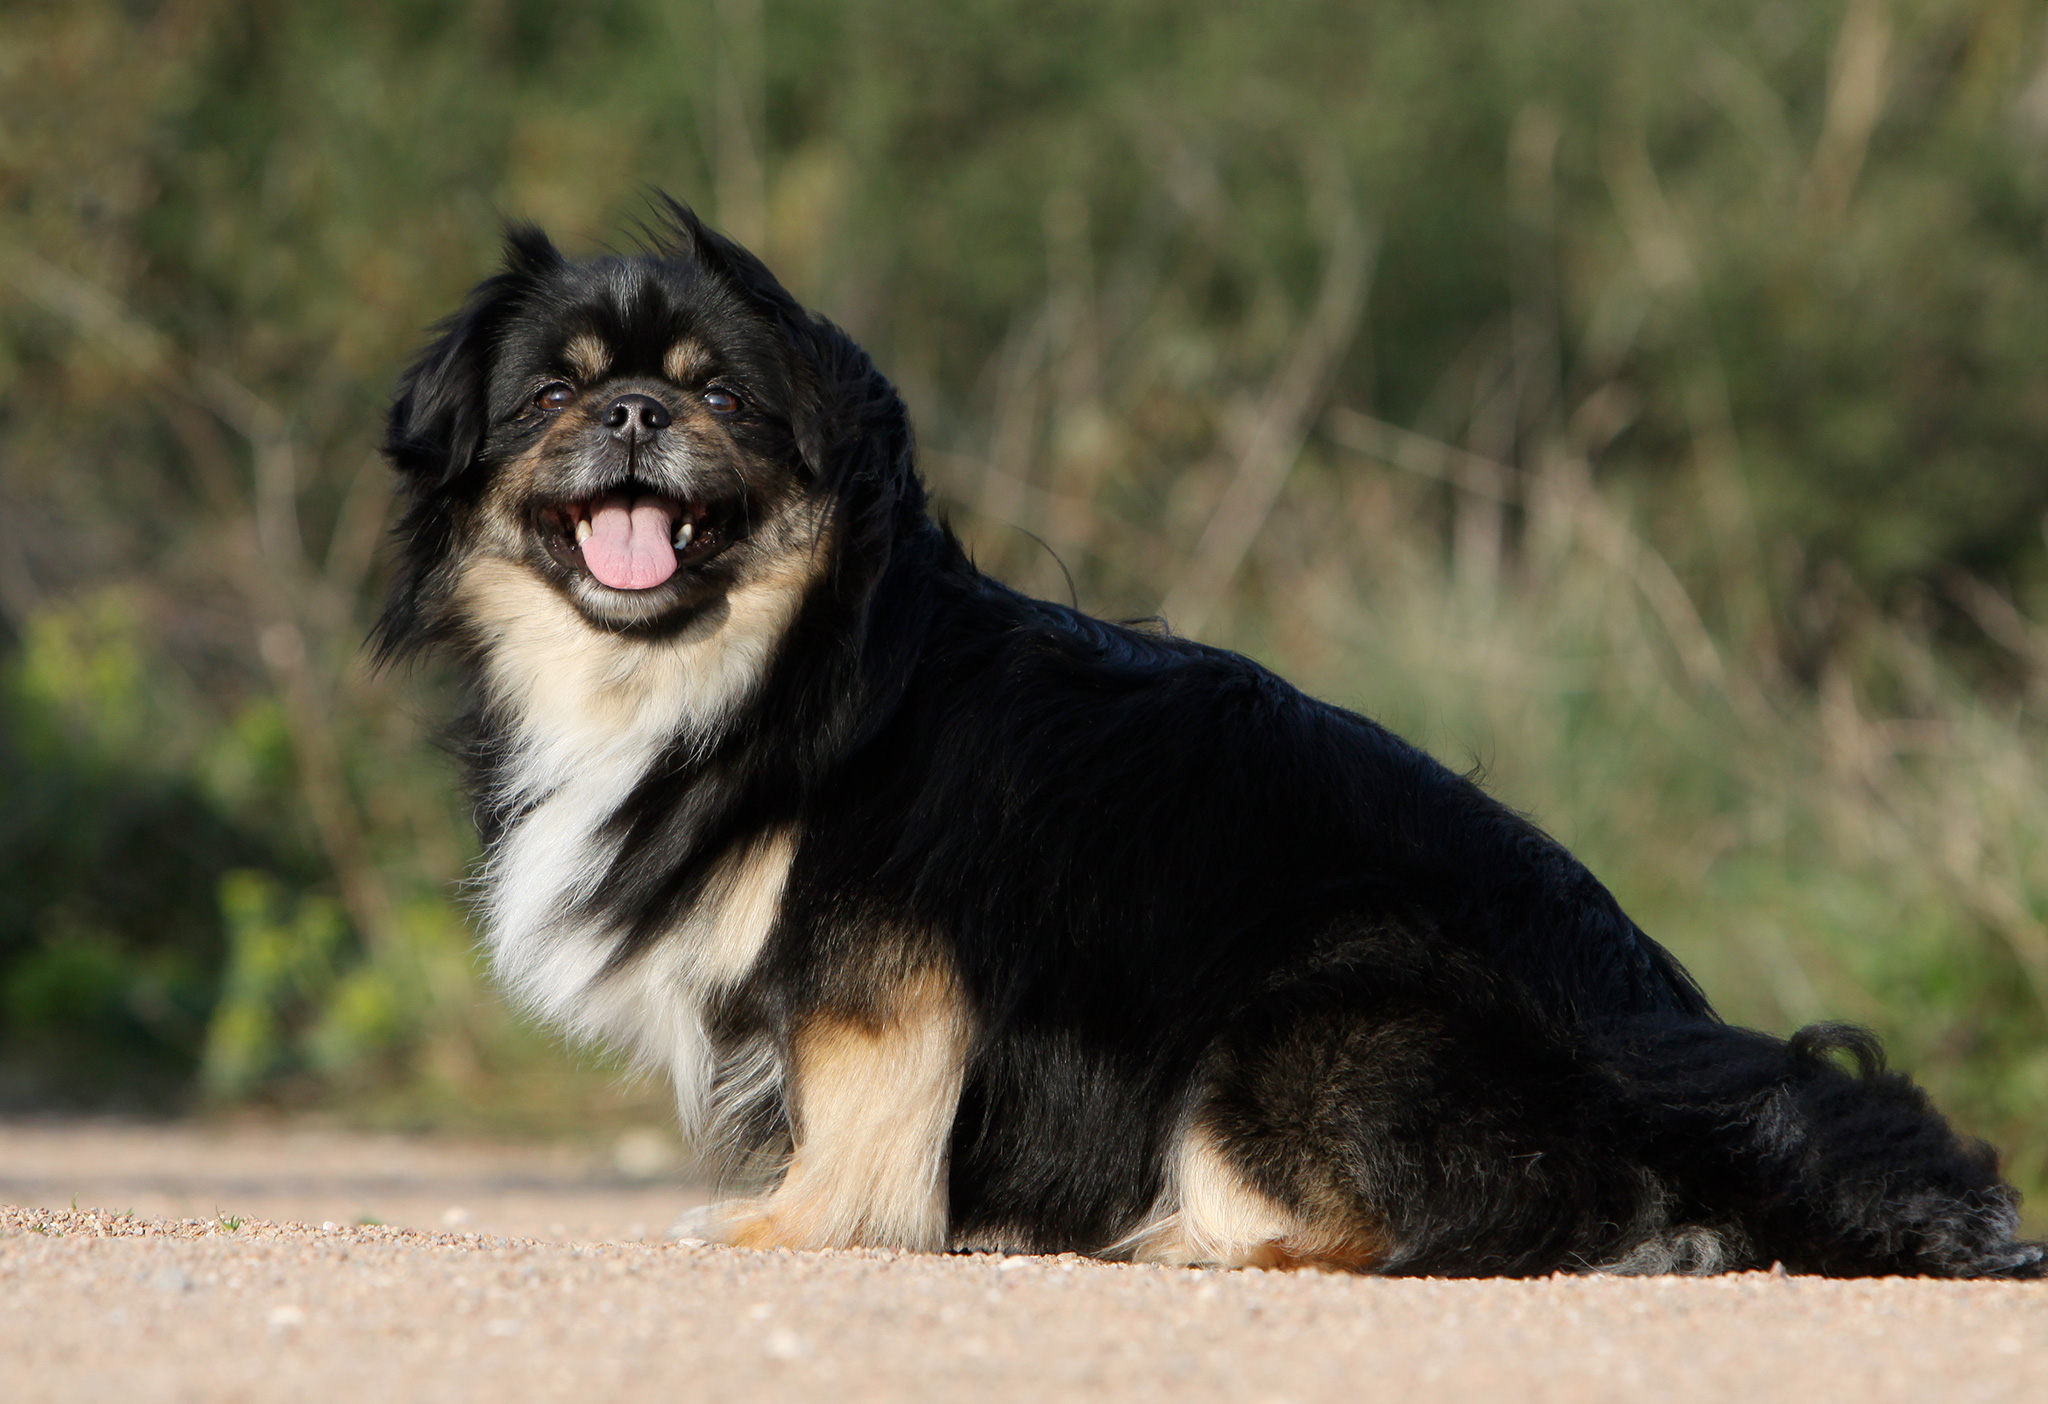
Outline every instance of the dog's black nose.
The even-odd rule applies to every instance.
[[[621,396],[607,405],[602,415],[602,422],[617,437],[630,443],[648,438],[671,423],[672,415],[657,399],[645,394],[634,393]]]

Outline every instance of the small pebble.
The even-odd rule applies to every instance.
[[[784,1361],[796,1360],[809,1353],[809,1345],[800,1335],[785,1328],[778,1328],[770,1333],[764,1344],[764,1352],[769,1358]]]

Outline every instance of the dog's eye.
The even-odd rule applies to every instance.
[[[724,387],[713,387],[704,391],[702,397],[705,404],[715,415],[730,415],[736,413],[742,406],[742,401],[736,393]]]
[[[574,388],[567,383],[558,381],[549,383],[541,388],[535,396],[535,403],[539,408],[549,411],[558,411],[567,407],[574,402],[576,395]]]

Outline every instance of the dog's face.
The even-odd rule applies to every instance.
[[[595,630],[653,638],[674,631],[757,576],[785,569],[792,551],[817,548],[826,491],[804,449],[804,428],[819,415],[816,356],[802,332],[815,329],[759,265],[691,220],[680,232],[690,243],[579,264],[564,260],[536,230],[514,233],[504,272],[482,285],[413,368],[393,413],[387,447],[412,502],[401,532],[407,557],[384,626],[386,637],[462,624],[464,581],[516,572],[543,584]]]
[[[777,530],[803,493],[806,475],[794,450],[788,350],[774,326],[698,265],[645,259],[618,259],[555,269],[511,312],[497,338],[486,383],[488,425],[481,456],[492,471],[476,508],[476,547],[521,563],[548,581],[595,626],[643,630],[687,614],[743,579],[764,549],[782,549]]]
[[[648,252],[570,263],[535,229],[513,231],[503,271],[480,285],[405,376],[384,444],[406,499],[395,578],[376,636],[386,658],[440,640],[461,648],[482,684],[485,711],[532,738],[578,736],[600,749],[624,732],[656,738],[687,729],[704,740],[757,694],[801,610],[827,580],[843,631],[888,559],[899,527],[926,522],[902,400],[845,333],[800,307],[757,260],[672,205]]]

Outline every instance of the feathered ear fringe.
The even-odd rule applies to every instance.
[[[474,469],[488,431],[488,379],[494,343],[507,318],[545,277],[564,267],[565,260],[543,231],[531,224],[515,223],[505,229],[502,271],[477,287],[456,314],[436,325],[432,342],[406,371],[388,418],[383,448],[410,501],[396,532],[399,543],[397,576],[370,641],[374,656],[383,664],[408,654],[423,642],[424,597],[431,587],[434,566],[448,550],[452,525],[444,495]]]
[[[784,318],[808,319],[806,313],[757,256],[735,241],[708,226],[691,207],[659,190],[650,192],[654,221],[640,228],[648,252],[663,259],[695,262],[764,309]]]
[[[909,425],[898,394],[864,352],[833,323],[806,311],[758,258],[697,217],[696,211],[661,190],[652,190],[653,223],[641,227],[645,249],[655,257],[695,263],[774,319],[790,352],[794,402],[791,425],[805,469],[822,481],[875,475],[872,463],[852,463],[852,458],[873,458],[875,442],[862,442],[856,455],[845,451],[854,439],[879,441],[899,447],[904,476],[922,507],[924,494],[909,466]]]
[[[497,330],[524,295],[542,278],[564,266],[564,259],[543,231],[530,224],[513,224],[506,229],[502,271],[476,288],[461,310],[435,327],[435,339],[407,371],[388,419],[385,452],[396,469],[417,489],[447,486],[468,471],[481,448],[487,428],[487,382],[490,354]]]
[[[510,275],[534,278],[556,271],[564,265],[565,260],[546,234],[536,225],[525,222],[516,222],[507,226],[504,237],[503,259],[505,272]]]

